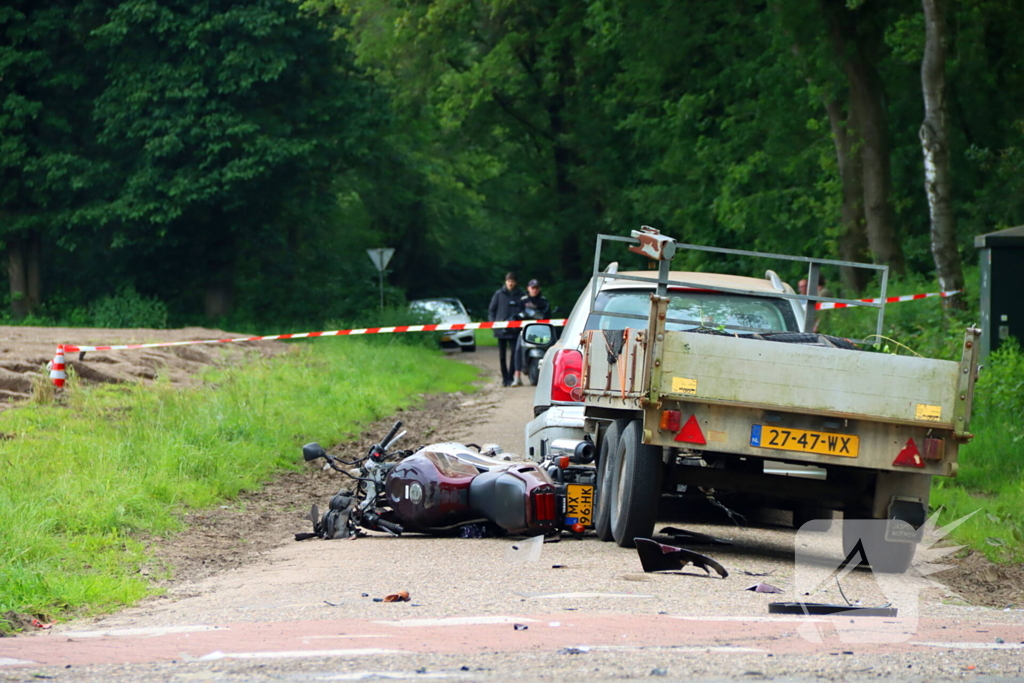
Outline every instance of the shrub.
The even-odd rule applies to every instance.
[[[92,323],[95,327],[110,328],[126,328],[143,327],[161,329],[167,328],[168,312],[167,305],[156,298],[143,297],[129,284],[122,288],[117,295],[105,297],[94,303],[91,308]]]

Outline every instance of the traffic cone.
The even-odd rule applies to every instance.
[[[65,385],[66,377],[64,355],[64,345],[58,345],[55,354],[54,358],[49,365],[51,382],[58,388],[62,388]]]

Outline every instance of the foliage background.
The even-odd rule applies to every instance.
[[[290,0],[80,0],[13,0],[0,9],[0,240],[7,253],[38,249],[39,291],[3,295],[9,321],[22,318],[18,301],[31,298],[29,322],[69,322],[90,316],[100,300],[132,291],[167,308],[167,325],[201,322],[262,329],[356,315],[372,303],[378,284],[365,248],[395,247],[387,278],[389,302],[432,295],[460,296],[480,318],[506,270],[541,279],[552,301],[568,309],[588,272],[595,233],[623,234],[647,223],[689,242],[818,256],[837,256],[842,191],[834,142],[824,104],[845,87],[825,26],[826,9],[836,9],[861,27],[858,38],[884,86],[896,231],[912,277],[933,278],[918,129],[922,118],[920,67],[924,26],[920,3],[909,0],[809,4],[788,0],[720,2],[651,0],[498,1]],[[1024,50],[1024,14],[992,0],[951,0],[948,65],[955,203],[962,257],[974,263],[973,236],[1018,224],[1024,214],[1024,68],[1015,57]],[[697,254],[688,267],[711,267]]]

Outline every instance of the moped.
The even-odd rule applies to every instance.
[[[405,432],[398,433],[402,425],[399,420],[381,441],[372,445],[364,457],[349,461],[330,454],[318,443],[306,444],[302,450],[305,461],[326,460],[326,466],[352,479],[354,483],[334,496],[322,517],[314,503],[308,517],[313,524],[313,532],[296,534],[296,541],[310,538],[349,539],[364,535],[363,529],[398,536],[407,531],[429,534],[474,537],[510,534],[528,536],[560,534],[564,529],[579,536],[591,525],[596,470],[590,465],[596,455],[591,441],[555,441],[548,449],[549,458],[540,463],[514,460],[495,444],[482,447],[452,442],[436,443],[413,450],[392,449]]]

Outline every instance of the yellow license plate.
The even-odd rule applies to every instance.
[[[754,447],[847,457],[857,457],[859,452],[859,437],[852,435],[829,433],[777,427],[755,424],[751,430],[750,445]]]
[[[565,523],[570,525],[578,522],[590,528],[593,524],[594,487],[589,485],[569,484],[566,491],[567,501]]]
[[[451,336],[449,335],[443,335],[442,334],[441,339],[442,342],[446,342],[451,341]]]

